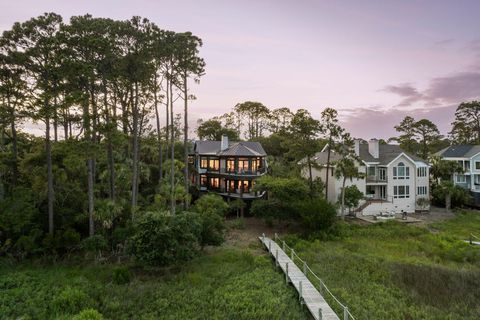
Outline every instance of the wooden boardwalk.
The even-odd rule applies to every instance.
[[[315,319],[324,320],[339,320],[339,318],[331,308],[319,292],[305,275],[282,249],[276,242],[267,237],[259,237],[261,241],[269,252],[274,258],[276,263],[285,274],[287,282],[291,282],[299,294],[300,301],[305,304]]]

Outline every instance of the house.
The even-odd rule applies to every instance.
[[[353,152],[356,156],[358,169],[363,174],[362,178],[347,179],[346,186],[355,185],[366,196],[356,211],[364,215],[377,215],[381,213],[399,213],[403,212],[412,213],[417,211],[429,209],[429,204],[420,202],[420,198],[429,199],[429,164],[424,160],[414,155],[405,152],[398,145],[388,144],[382,144],[376,139],[371,139],[368,143],[356,139]],[[330,168],[328,186],[329,191],[328,200],[333,203],[337,202],[341,193],[343,178],[335,179],[335,161],[341,160],[341,155],[331,151],[332,168]],[[312,175],[314,179],[318,177],[325,182],[327,171],[326,167],[327,159],[326,147],[315,155],[313,159],[317,165],[313,170]],[[308,177],[308,169],[303,169],[302,176]]]
[[[474,200],[475,206],[480,206],[480,145],[455,145],[446,148],[438,152],[436,155],[440,156],[443,160],[457,161],[464,170],[464,173],[457,173],[453,175],[453,180],[454,184],[469,190]]]
[[[191,162],[194,168],[192,175],[192,181],[198,188],[201,192],[209,192],[216,193],[227,198],[241,198],[246,200],[263,197],[263,193],[252,191],[255,184],[255,179],[266,174],[267,168],[266,154],[262,146],[259,142],[230,142],[227,136],[223,135],[221,141],[195,141],[193,151],[191,155]]]

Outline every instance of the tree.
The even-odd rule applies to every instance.
[[[356,185],[350,185],[352,186],[345,187],[345,205],[349,208],[349,212],[352,208],[354,208],[358,207],[359,203],[359,201],[363,198],[364,194],[360,191],[358,189]],[[341,198],[342,196],[343,198],[343,192],[342,194]]]
[[[413,127],[414,131],[418,137],[419,143],[421,147],[421,156],[423,159],[427,159],[432,150],[431,146],[432,147],[440,140],[441,136],[438,129],[436,125],[429,120],[425,119],[421,119],[415,123]]]
[[[266,129],[267,122],[270,112],[270,110],[260,102],[247,101],[242,103],[237,104],[234,108],[234,110],[240,117],[245,119],[247,123],[247,127],[246,136],[249,140],[263,136],[263,130]]]
[[[400,136],[396,138],[392,138],[389,140],[394,140],[398,142],[401,148],[407,152],[416,153],[416,147],[417,143],[415,139],[416,132],[415,127],[415,119],[410,116],[406,116],[399,125],[394,126],[395,130],[400,133]]]
[[[480,101],[472,101],[470,102],[464,102],[459,105],[455,113],[455,119],[452,125],[452,130],[450,133],[450,135],[455,142],[461,144],[480,144]]]
[[[214,119],[210,119],[205,121],[199,120],[199,125],[196,131],[199,139],[204,140],[220,141],[223,135],[226,135],[230,141],[234,141],[239,140],[238,132],[233,129],[227,128],[222,125],[221,121]]]
[[[328,183],[330,174],[331,160],[331,154],[332,150],[338,150],[337,141],[342,139],[348,135],[342,127],[338,123],[338,113],[335,109],[327,108],[322,111],[321,120],[321,131],[327,141],[327,161],[326,165],[325,188],[325,198],[328,199]]]
[[[308,178],[310,189],[310,195],[313,196],[314,190],[312,168],[315,164],[311,159],[318,150],[319,146],[318,136],[321,131],[321,126],[319,121],[313,118],[307,110],[303,109],[299,109],[294,115],[291,121],[291,123],[288,129],[289,136],[289,153],[297,159],[297,161],[307,166],[309,175]],[[306,161],[300,161],[304,159]]]
[[[353,178],[360,178],[364,175],[358,171],[358,168],[355,163],[355,160],[347,156],[336,162],[335,171],[335,177],[338,179],[343,178],[342,182],[341,201],[341,213],[342,219],[345,219],[345,186],[347,179],[353,180]]]

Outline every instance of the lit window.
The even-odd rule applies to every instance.
[[[219,169],[219,159],[209,159],[209,170],[214,171],[218,171]]]
[[[203,187],[207,186],[207,177],[205,175],[201,175],[200,178],[200,185]]]
[[[227,171],[229,172],[233,172],[237,171],[235,169],[235,159],[233,158],[228,158],[227,161]]]
[[[207,157],[201,157],[200,166],[201,169],[207,169],[208,167],[208,161]]]
[[[219,178],[210,178],[210,187],[214,189],[218,189],[220,187],[219,182]]]

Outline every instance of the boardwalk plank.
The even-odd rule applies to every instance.
[[[266,237],[259,237],[260,240],[279,265],[280,269],[286,274],[287,266],[288,264],[288,278],[298,292],[300,292],[300,280],[302,283],[302,297],[303,301],[314,318],[315,319],[319,319],[319,310],[321,307],[322,313],[322,320],[339,320],[339,318],[325,300],[315,287],[306,276],[276,242]]]

